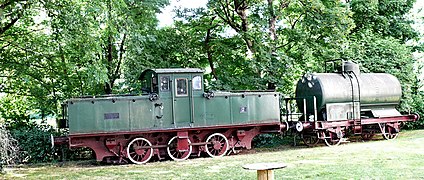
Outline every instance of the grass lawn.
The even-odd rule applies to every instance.
[[[94,165],[90,162],[68,162],[60,166],[56,164],[52,164],[6,168],[6,175],[0,175],[0,179],[100,179],[104,180],[109,179],[221,179],[256,179],[256,171],[243,170],[242,165],[261,162],[280,162],[288,164],[287,168],[274,171],[276,179],[424,179],[424,130],[416,130],[414,131],[403,131],[397,139],[388,141],[384,140],[365,142],[353,142],[334,147],[318,147],[312,148],[287,146],[277,149],[257,149],[255,153],[227,156],[220,158],[194,158],[182,162],[166,161],[149,163],[144,165]]]

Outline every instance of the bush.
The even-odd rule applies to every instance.
[[[56,132],[52,130],[49,126],[45,126],[37,125],[38,126],[28,127],[17,129],[11,130],[11,134],[17,141],[19,145],[20,150],[19,155],[19,162],[24,163],[52,162],[55,158],[54,159],[55,149],[51,149],[51,142],[50,140],[51,134],[56,134]]]
[[[94,154],[91,149],[87,148],[81,148],[70,150],[68,146],[66,145],[51,147],[51,134],[55,137],[62,136],[68,134],[65,132],[57,132],[49,126],[43,125],[36,125],[31,127],[27,126],[23,128],[18,129],[14,129],[10,131],[14,139],[16,139],[16,143],[19,147],[19,150],[16,150],[18,157],[14,160],[18,163],[34,163],[55,162],[59,160],[82,160],[93,159]]]
[[[417,95],[413,98],[414,100],[414,104],[412,109],[411,110],[412,112],[410,113],[416,113],[420,115],[420,119],[418,121],[411,123],[406,123],[405,129],[423,129],[424,127],[424,94],[422,91],[421,93]],[[406,112],[404,113],[409,113],[407,112]]]
[[[255,137],[252,141],[252,143],[253,147],[258,148],[272,148],[280,146],[284,144],[288,144],[292,143],[291,138],[284,137],[283,135],[277,134],[259,134],[259,135]]]

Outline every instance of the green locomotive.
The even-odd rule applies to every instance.
[[[143,86],[144,95],[138,96],[121,96],[117,95],[97,97],[74,98],[67,101],[66,108],[68,114],[70,147],[89,147],[95,151],[97,160],[101,161],[109,158],[126,157],[134,163],[146,163],[155,153],[160,159],[167,156],[177,160],[184,160],[192,154],[199,154],[204,151],[212,157],[225,155],[230,148],[234,153],[236,148],[250,148],[252,138],[261,132],[280,131],[280,100],[279,93],[262,91],[252,92],[204,92],[203,77],[203,70],[191,68],[189,69],[153,69],[145,70],[140,76]]]

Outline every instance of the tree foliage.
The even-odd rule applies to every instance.
[[[165,0],[103,0],[97,1],[75,0],[1,0],[0,6],[0,116],[12,129],[33,126],[31,119],[35,114],[42,119],[59,116],[60,102],[68,98],[77,96],[135,92],[139,89],[137,79],[142,70],[148,68],[199,67],[207,70],[206,78],[209,89],[232,90],[238,89],[255,90],[275,89],[287,96],[293,96],[296,80],[305,72],[322,72],[325,61],[339,58],[359,62],[364,72],[387,72],[393,74],[401,80],[403,91],[402,102],[400,106],[401,111],[411,111],[423,113],[423,95],[418,89],[422,86],[414,69],[417,63],[411,54],[423,47],[411,45],[422,36],[411,27],[412,21],[406,17],[416,0],[393,1],[389,0],[352,0],[344,2],[337,0],[209,0],[205,8],[175,10],[178,16],[173,26],[157,27],[156,14],[169,2]]]
[[[5,19],[1,19],[0,48],[0,82],[0,92],[18,96],[26,97],[36,104],[35,109],[39,109],[42,114],[49,115],[57,114],[60,101],[70,97],[87,95],[108,94],[119,91],[119,87],[115,88],[118,79],[123,78],[122,68],[124,60],[138,58],[130,52],[134,49],[142,47],[138,40],[146,36],[155,29],[157,22],[155,14],[159,12],[159,8],[165,5],[168,1],[99,1],[91,2],[75,0],[55,1],[32,0],[30,1],[2,1],[0,5]]]

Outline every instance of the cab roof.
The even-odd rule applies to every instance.
[[[139,77],[139,80],[143,80],[143,77],[149,72],[153,72],[157,74],[169,74],[186,73],[201,73],[205,72],[201,69],[197,68],[166,68],[162,69],[147,69],[143,71]]]

